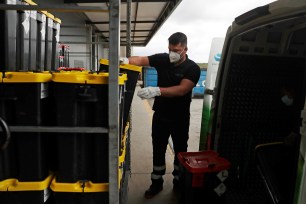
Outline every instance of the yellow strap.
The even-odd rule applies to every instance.
[[[42,181],[32,182],[21,182],[17,179],[7,179],[0,182],[0,191],[40,191],[48,188],[50,184],[53,177],[53,176],[51,173],[46,179]]]
[[[79,181],[75,183],[58,183],[56,182],[56,178],[54,178],[50,186],[51,190],[55,192],[70,192],[81,193],[100,192],[108,192],[109,190],[109,184],[107,183],[93,183],[90,181]]]

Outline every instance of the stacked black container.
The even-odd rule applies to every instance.
[[[51,180],[50,174],[49,176],[46,149],[46,142],[45,137],[40,133],[22,131],[27,126],[44,126],[49,124],[48,111],[50,99],[48,93],[49,86],[48,82],[51,81],[51,73],[17,72],[5,72],[0,75],[2,79],[0,86],[0,117],[10,126],[21,126],[21,131],[11,133],[11,139],[6,149],[0,152],[1,163],[0,180],[2,187],[0,195],[1,203],[7,204],[20,203],[34,203],[41,204],[48,200],[49,196],[47,193],[49,184]]]
[[[45,53],[44,66],[45,70],[51,71],[55,69],[52,67],[52,56],[53,38],[54,37],[53,35],[54,17],[55,16],[50,13],[46,13],[47,19],[46,19],[45,42]]]
[[[47,24],[46,17],[47,12],[45,11],[38,11],[37,14],[37,42],[36,65],[36,70],[40,70],[41,71],[45,70],[45,63],[46,45],[46,34],[45,36]]]
[[[2,53],[0,60],[1,73],[0,94],[0,117],[8,124],[9,128],[13,126],[18,126],[18,132],[12,131],[10,141],[5,149],[0,150],[0,202],[4,204],[16,204],[14,203],[26,204],[31,203],[36,204],[49,203],[53,201],[49,187],[53,177],[49,170],[54,170],[54,166],[50,159],[47,147],[48,137],[45,133],[28,130],[37,126],[43,126],[52,125],[52,118],[50,112],[52,107],[49,87],[52,75],[46,72],[37,72],[45,70],[45,58],[52,59],[51,52],[49,56],[45,56],[46,24],[46,16],[47,12],[41,11],[0,11],[1,23],[0,42]],[[37,5],[30,0],[2,0],[0,3],[7,4],[16,4]]]
[[[53,70],[57,70],[59,67],[59,54],[58,50],[59,46],[59,42],[60,28],[61,20],[57,18],[54,18],[53,26],[52,39],[52,52],[51,69]]]
[[[30,27],[31,19],[30,21],[31,11],[27,10],[21,11],[22,10],[18,11],[17,12],[17,36],[16,40],[17,44],[16,52],[17,56],[17,65],[16,67],[17,71],[25,71],[29,70],[30,60],[30,33],[31,25]],[[27,5],[29,4],[25,1],[21,1],[20,4]]]
[[[120,73],[124,73],[127,74],[127,78],[128,78],[126,85],[125,100],[124,108],[123,121],[123,127],[126,127],[129,117],[130,111],[130,109],[132,102],[137,81],[142,70],[142,67],[128,64],[121,64],[120,67]],[[106,59],[100,59],[100,71],[104,72],[104,71],[108,72],[109,61]]]
[[[16,40],[17,34],[16,30],[17,26],[17,12],[15,11],[0,11],[1,30],[0,35],[0,46],[2,50],[3,50],[1,55],[0,56],[0,69],[1,71],[6,70],[11,70],[11,71],[16,69]],[[18,3],[16,1],[6,0],[1,0],[0,3],[5,4],[14,4]]]
[[[55,179],[53,181],[51,188],[55,194],[55,199],[57,204],[81,203],[88,204],[108,203],[108,190],[107,185],[109,176],[108,161],[108,134],[96,133],[64,133],[58,135],[58,168]],[[55,106],[55,111],[57,126],[74,127],[103,127],[108,128],[108,73],[94,73],[75,71],[68,72],[62,71],[53,74]],[[120,89],[119,96],[120,107],[123,106],[124,85],[126,80],[126,75],[119,76],[119,85]],[[122,119],[122,112],[120,116]]]

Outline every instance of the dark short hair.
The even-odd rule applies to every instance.
[[[184,33],[178,32],[177,32],[173,34],[168,38],[169,44],[174,45],[176,45],[180,43],[185,46],[187,46],[187,37]]]

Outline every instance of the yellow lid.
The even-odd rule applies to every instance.
[[[0,182],[0,191],[40,191],[47,189],[49,186],[53,177],[53,176],[51,173],[45,180],[36,182],[19,182],[18,179],[7,179]]]
[[[50,188],[55,192],[67,192],[82,193],[101,192],[108,192],[109,190],[109,184],[107,183],[93,183],[90,181],[79,181],[75,183],[58,183],[56,182],[56,178],[54,178],[51,183]]]
[[[54,19],[54,15],[48,12],[45,14],[48,18]]]
[[[49,12],[45,11],[40,10],[40,11],[37,12],[41,12],[41,13],[46,15],[46,17],[48,13]]]
[[[25,2],[29,4],[30,5],[38,5],[36,3],[31,0],[22,0]]]
[[[109,73],[96,73],[82,72],[76,71],[66,72],[62,71],[64,72],[53,73],[52,81],[60,83],[68,83],[87,84],[108,84]],[[127,79],[127,75],[126,74],[122,74],[124,75],[119,76],[118,80],[118,84],[123,85]]]
[[[54,20],[55,21],[60,24],[61,24],[61,19],[55,17]]]
[[[51,73],[47,72],[38,72],[40,73],[32,72],[1,72],[0,75],[0,83],[40,83],[47,82],[51,81],[52,77]],[[4,77],[3,75],[4,73]]]
[[[122,64],[121,66],[120,64],[120,69],[125,69],[134,71],[141,72],[142,68],[143,67],[139,66],[128,64]],[[100,64],[109,65],[109,60],[105,59],[100,59]]]

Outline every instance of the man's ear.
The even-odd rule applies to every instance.
[[[186,47],[185,50],[186,52],[188,49],[188,47]]]

